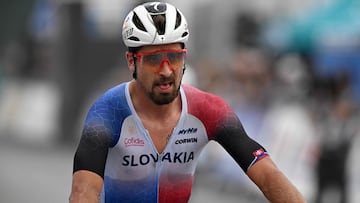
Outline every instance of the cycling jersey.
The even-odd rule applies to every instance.
[[[180,92],[182,104],[182,110],[180,118],[163,152],[159,155],[148,132],[143,125],[133,106],[129,91],[129,82],[119,85],[109,90],[95,102],[89,111],[84,126],[82,136],[74,160],[74,171],[83,170],[93,171],[103,177],[104,183],[100,202],[163,203],[184,203],[189,201],[197,161],[201,151],[210,140],[216,141],[222,145],[237,162],[245,172],[258,160],[268,155],[263,147],[247,136],[237,116],[221,98],[187,85],[181,85]]]

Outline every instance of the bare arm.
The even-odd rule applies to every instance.
[[[273,203],[304,203],[306,202],[303,196],[279,169],[274,164],[270,157],[266,157],[254,164],[247,172],[247,174],[252,181],[256,184],[263,193],[268,200]]]
[[[69,200],[70,203],[99,203],[99,197],[102,189],[103,183],[103,179],[99,175],[95,173],[90,171],[89,171],[82,170],[78,171],[73,174],[72,189]]]

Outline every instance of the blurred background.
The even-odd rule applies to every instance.
[[[263,144],[280,168],[299,189],[310,203],[360,203],[360,164],[355,155],[359,153],[360,55],[360,0],[273,0],[261,1],[229,0],[220,2],[213,0],[168,0],[182,11],[187,18],[190,30],[187,64],[184,82],[221,96],[234,108],[249,135]],[[131,79],[125,60],[125,48],[121,38],[121,30],[124,17],[134,6],[145,1],[109,0],[105,1],[89,0],[1,0],[0,8],[0,202],[8,203],[29,202],[67,202],[71,187],[72,161],[86,112],[95,99],[112,86]],[[251,183],[236,164],[218,144],[211,142],[203,151],[198,167],[191,202],[266,202],[259,190]]]

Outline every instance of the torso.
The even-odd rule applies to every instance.
[[[192,116],[187,114],[187,105],[182,107],[180,112],[172,112],[167,118],[161,119],[149,118],[140,112],[135,111],[135,107],[132,102],[128,88],[125,87],[125,96],[121,102],[128,104],[128,113],[124,117],[120,129],[120,135],[117,142],[114,147],[110,148],[106,163],[106,167],[104,181],[104,187],[109,189],[103,192],[103,200],[107,199],[111,202],[116,202],[121,200],[121,202],[157,202],[161,203],[166,202],[187,202],[191,193],[191,188],[197,160],[203,147],[206,145],[209,139],[204,126],[199,120]],[[178,102],[187,103],[185,93],[181,90],[182,100]],[[109,188],[119,188],[113,193]],[[143,194],[138,196],[133,194],[139,193]]]
[[[224,142],[226,146],[234,146],[236,141],[237,148],[224,148],[235,154],[248,157],[244,163],[239,163],[245,170],[259,158],[253,156],[253,152],[261,147],[248,140],[237,117],[227,104],[219,98],[188,86],[180,88],[181,102],[181,111],[161,121],[154,119],[148,119],[135,111],[129,92],[129,83],[125,83],[111,89],[100,98],[91,108],[86,119],[80,149],[88,156],[98,157],[89,163],[79,160],[77,169],[103,168],[102,164],[105,163],[103,191],[101,197],[102,202],[160,203],[169,202],[180,202],[184,203],[189,200],[197,161],[202,150],[209,140],[220,138],[220,142]],[[104,156],[98,156],[99,151],[94,151],[94,148],[102,149],[106,147]]]

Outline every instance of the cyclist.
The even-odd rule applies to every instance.
[[[268,201],[294,203],[305,202],[303,197],[275,165],[265,149],[246,134],[238,117],[222,98],[202,91],[192,86],[181,84],[185,68],[186,49],[185,44],[189,36],[188,24],[182,13],[170,3],[150,2],[135,7],[126,17],[123,26],[123,40],[128,49],[126,56],[128,66],[133,75],[133,79],[115,86],[103,94],[91,107],[86,118],[81,138],[74,159],[74,170],[70,202],[129,202],[164,203],[189,202],[197,160],[201,151],[211,139],[220,143],[264,194]]]

